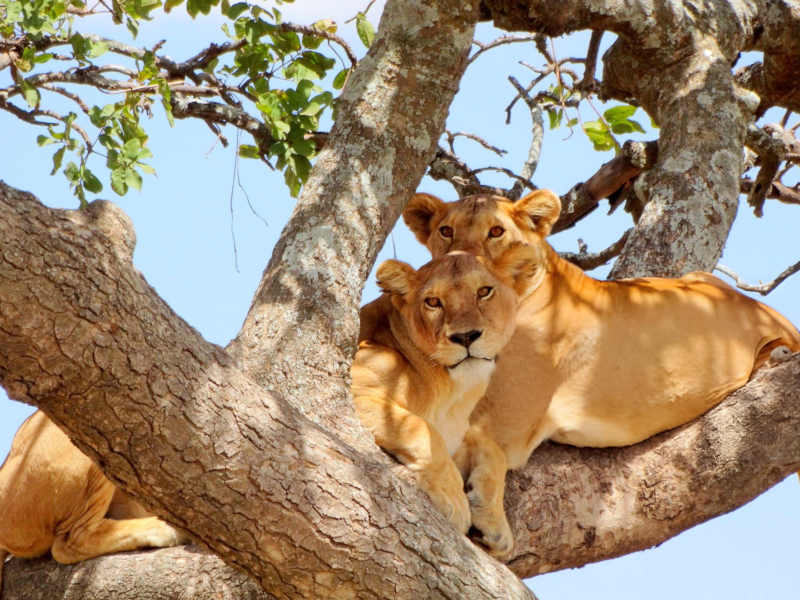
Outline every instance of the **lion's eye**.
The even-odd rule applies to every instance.
[[[477,292],[478,297],[483,299],[487,299],[491,296],[494,290],[489,286],[485,286],[478,289]]]
[[[424,299],[425,305],[431,308],[438,308],[442,306],[440,299],[435,297],[429,297]]]
[[[442,237],[447,238],[452,238],[453,236],[453,228],[449,226],[443,226],[439,228],[439,231]]]
[[[499,226],[495,226],[491,227],[489,231],[489,237],[492,238],[496,238],[500,237],[504,234],[505,230],[503,227]]]

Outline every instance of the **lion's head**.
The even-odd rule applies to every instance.
[[[420,193],[413,196],[403,214],[405,222],[420,242],[426,246],[434,257],[455,251],[462,251],[496,260],[515,243],[522,243],[541,248],[561,210],[560,198],[548,190],[538,190],[514,203],[500,196],[486,195],[475,195],[466,197],[458,201],[446,203],[433,195]]]
[[[401,317],[413,345],[426,356],[442,366],[452,368],[475,361],[492,361],[510,338],[514,330],[518,297],[525,289],[538,259],[536,248],[518,244],[509,248],[494,261],[462,252],[450,253],[433,260],[416,271],[406,263],[395,260],[389,260],[381,264],[377,273],[378,282],[383,291],[390,295],[393,307]]]

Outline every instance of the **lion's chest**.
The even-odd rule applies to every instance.
[[[485,393],[489,380],[494,369],[494,362],[483,360],[469,360],[454,368],[449,370],[450,384],[448,392],[444,394],[431,417],[430,421],[442,436],[451,455],[455,452],[461,443],[469,425],[469,418],[476,404]]]

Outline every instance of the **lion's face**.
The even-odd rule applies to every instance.
[[[514,203],[500,196],[482,195],[469,196],[456,202],[446,203],[428,194],[416,194],[409,203],[403,214],[404,220],[420,242],[427,246],[434,258],[455,250],[496,259],[516,242],[541,247],[561,209],[559,198],[549,191],[539,190]]]
[[[452,253],[433,260],[416,271],[407,264],[393,260],[386,261],[378,269],[378,281],[383,290],[391,295],[393,304],[402,319],[411,341],[423,354],[442,366],[453,368],[474,361],[492,361],[510,338],[514,330],[519,293],[525,285],[536,258],[535,251],[519,244],[505,252],[495,262],[465,253]]]

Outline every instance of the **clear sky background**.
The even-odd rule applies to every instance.
[[[173,310],[211,341],[223,346],[238,332],[269,256],[294,204],[280,177],[258,162],[241,158],[235,178],[236,150],[222,147],[202,122],[177,121],[172,129],[158,110],[147,125],[157,177],[145,176],[143,189],[120,198],[111,191],[99,162],[95,171],[106,186],[100,196],[116,201],[132,217],[138,238],[134,264]],[[602,563],[533,578],[528,582],[542,600],[665,600],[679,597],[694,600],[733,598],[743,600],[796,598],[800,589],[800,572],[797,568],[797,541],[800,537],[800,483],[794,475],[743,508],[683,533],[656,548]],[[503,159],[487,153],[468,140],[457,141],[457,151],[472,166],[503,166],[518,170],[527,153],[530,136],[530,117],[521,101],[514,109],[510,126],[505,124],[505,109],[515,93],[506,78],[511,73],[524,83],[531,73],[516,61],[541,62],[532,46],[508,46],[483,55],[468,71],[449,116],[448,130],[475,133],[509,152]],[[721,262],[751,282],[770,280],[798,258],[797,236],[800,208],[768,201],[763,219],[756,219],[743,204]],[[50,206],[76,208],[63,175],[49,176],[53,147],[38,148],[35,139],[40,132],[0,111],[0,177],[8,184],[32,192]],[[534,183],[562,194],[594,173],[613,153],[596,153],[580,130],[548,130]],[[180,61],[195,53],[205,41],[225,41],[217,19],[191,20],[176,13],[141,27],[140,42],[151,43],[166,38],[166,53]],[[580,237],[596,252],[616,240],[632,221],[624,212],[606,216],[606,203],[574,229],[553,236],[550,241],[558,251],[575,251]],[[286,20],[308,24],[319,18],[335,18],[354,49],[364,53],[351,25],[342,24],[366,4],[364,0],[337,1],[301,0],[296,5],[283,7]],[[400,223],[378,259],[395,257],[418,266],[430,259],[427,253]],[[0,458],[5,456],[16,428],[33,408],[9,400],[0,389]],[[800,324],[800,276],[781,284],[765,301]],[[588,34],[556,40],[558,56],[584,56]],[[451,186],[424,179],[419,189],[455,200]],[[482,24],[478,36],[485,42],[503,33]],[[364,292],[365,303],[378,295],[372,276]],[[368,13],[377,26],[380,1]],[[640,110],[634,118],[646,126],[650,119]],[[584,109],[583,120],[595,120],[591,109]],[[485,183],[508,185],[500,176]],[[96,102],[111,103],[120,98],[106,96]],[[228,129],[226,136],[235,143],[237,133]],[[658,135],[652,131],[639,139],[653,139]],[[253,143],[244,134],[240,143]],[[252,214],[250,203],[263,219]],[[601,278],[608,269],[593,274]]]

